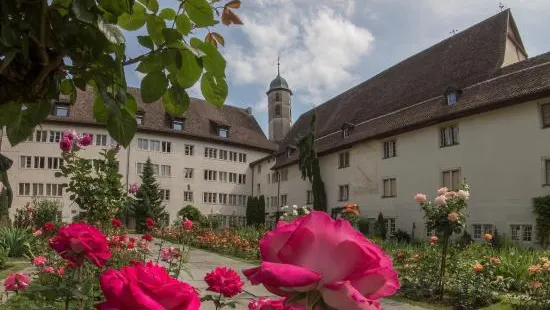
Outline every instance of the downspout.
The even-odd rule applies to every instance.
[[[280,184],[281,180],[280,179],[280,174],[278,169],[276,172],[278,185],[277,192],[277,209],[276,218],[277,216],[276,222],[278,221],[281,204],[280,193]]]

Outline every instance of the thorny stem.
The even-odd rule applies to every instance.
[[[216,310],[220,309],[221,303],[222,294],[220,293],[218,297],[217,302],[215,302],[216,307],[215,310]]]
[[[439,281],[440,281],[439,285],[440,293],[440,297],[439,295],[440,300],[443,300],[444,290],[444,282],[445,268],[447,253],[448,245],[449,241],[449,237],[450,236],[446,235],[443,238],[443,247],[441,261],[441,266],[440,277]]]

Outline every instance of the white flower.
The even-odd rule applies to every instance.
[[[298,211],[297,210],[293,210],[292,213],[292,215],[297,216],[298,215]]]
[[[459,190],[457,195],[458,195],[459,198],[463,200],[468,200],[470,195],[469,191]]]
[[[310,214],[310,212],[307,208],[304,210],[304,214],[307,214],[305,215]]]
[[[284,216],[280,216],[279,220],[284,220]]]
[[[297,209],[298,208],[297,205],[293,205],[292,207],[293,209]]]
[[[289,208],[288,206],[284,206],[283,205],[282,210],[285,210]]]

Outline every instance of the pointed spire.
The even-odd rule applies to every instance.
[[[278,72],[277,76],[280,76],[280,54],[278,55],[278,59],[277,68]]]

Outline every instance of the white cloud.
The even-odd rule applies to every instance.
[[[369,51],[374,38],[370,31],[353,23],[349,17],[355,13],[355,1],[347,0],[302,0],[299,6],[288,0],[258,0],[245,11],[238,12],[246,25],[240,28],[246,39],[246,44],[230,45],[224,52],[229,64],[229,76],[232,82],[238,85],[255,84],[267,85],[275,77],[277,56],[281,54],[281,75],[285,77],[293,91],[301,96],[299,102],[307,104],[313,103],[317,104],[338,92],[347,89],[359,81],[355,68],[361,64],[361,60]],[[263,103],[254,107],[260,110],[265,110],[267,104]],[[265,102],[265,93],[260,98]]]

